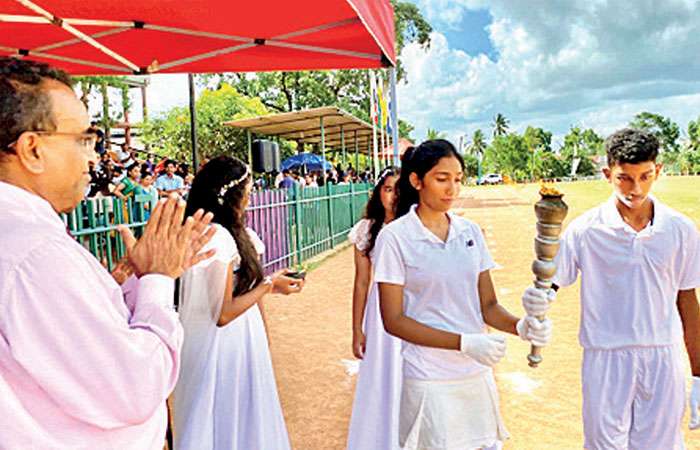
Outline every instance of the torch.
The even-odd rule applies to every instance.
[[[562,199],[564,194],[553,188],[543,184],[540,190],[540,200],[536,202],[534,207],[537,220],[536,226],[537,232],[534,243],[536,258],[532,264],[532,271],[535,276],[534,285],[537,289],[548,290],[552,287],[552,279],[556,272],[556,266],[553,260],[559,248],[559,238],[562,228],[562,223],[568,212],[568,207]],[[541,347],[532,345],[528,359],[530,367],[536,368],[542,360]],[[542,316],[535,317],[540,321],[544,321],[546,317]]]

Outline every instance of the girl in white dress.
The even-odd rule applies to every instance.
[[[379,288],[381,313],[386,330],[402,340],[403,373],[399,425],[399,443],[405,450],[465,450],[495,448],[508,436],[501,419],[492,368],[505,354],[505,336],[486,333],[486,325],[543,346],[549,339],[552,325],[548,322],[541,324],[531,316],[519,320],[498,304],[489,271],[494,265],[479,226],[448,211],[459,195],[465,163],[450,142],[443,140],[425,141],[404,156],[398,187],[397,218],[381,231],[375,247],[374,276]]]
[[[180,317],[185,330],[180,376],[173,395],[174,446],[176,450],[290,450],[290,445],[278,396],[263,316],[263,297],[270,292],[286,294],[299,292],[304,283],[279,272],[270,277],[264,277],[259,257],[264,251],[264,245],[254,231],[245,227],[245,212],[251,187],[251,173],[248,167],[237,158],[219,157],[208,162],[195,177],[187,204],[187,211],[195,211],[201,208],[214,214],[212,222],[217,229],[207,246],[216,250],[215,256],[194,266],[182,275],[180,287]]]
[[[399,450],[398,427],[401,373],[400,340],[385,332],[380,315],[376,282],[371,281],[373,250],[377,236],[384,225],[394,219],[394,189],[400,171],[395,167],[387,167],[381,172],[366,208],[366,215],[354,226],[349,235],[349,239],[354,245],[355,276],[353,296],[353,353],[361,362],[356,387],[347,445],[347,450],[365,450],[370,449]]]

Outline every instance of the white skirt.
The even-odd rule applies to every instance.
[[[492,371],[488,370],[465,379],[442,381],[403,379],[402,389],[399,431],[400,444],[404,450],[462,450],[475,449],[493,446],[499,441],[504,441],[509,436],[500,416],[497,391]]]

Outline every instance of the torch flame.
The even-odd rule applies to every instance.
[[[564,194],[555,187],[554,183],[550,182],[540,181],[540,189],[539,194],[542,196],[561,196]]]

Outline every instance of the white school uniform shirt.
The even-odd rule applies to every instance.
[[[615,205],[615,198],[611,197],[607,202],[585,213],[571,222],[562,236],[560,249],[555,259],[558,269],[553,281],[561,287],[573,284],[581,272],[581,321],[579,340],[584,349],[614,349],[628,347],[673,345],[682,342],[683,334],[682,324],[676,303],[678,291],[700,286],[700,237],[694,224],[690,219],[650,196],[654,204],[654,221],[638,233],[624,222]]]
[[[478,292],[478,278],[480,273],[495,266],[478,225],[459,216],[449,213],[450,223],[447,241],[443,242],[423,225],[415,211],[415,204],[409,213],[385,226],[378,236],[375,247],[374,279],[378,283],[388,283],[404,286],[403,306],[405,315],[425,325],[438,329],[456,333],[484,333],[485,329]],[[426,347],[403,341],[404,378],[428,380],[449,380],[462,379],[489,369],[459,351]]]

